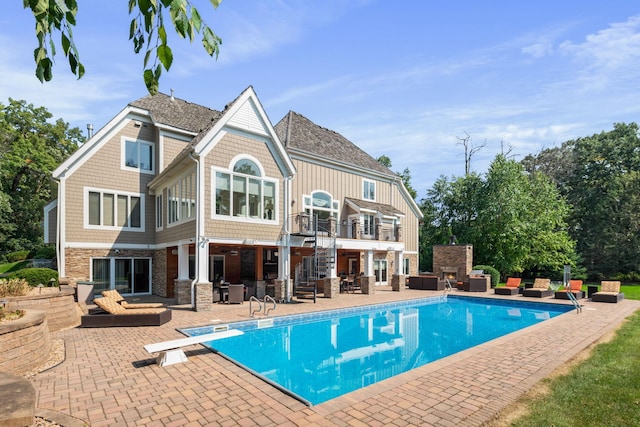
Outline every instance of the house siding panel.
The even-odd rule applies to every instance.
[[[205,168],[205,177],[204,181],[205,187],[205,235],[211,237],[218,237],[234,239],[255,239],[276,241],[282,228],[283,197],[284,199],[282,174],[269,149],[264,141],[233,133],[228,133],[209,153],[204,160]],[[220,219],[212,219],[212,195],[215,190],[211,167],[229,169],[231,161],[240,153],[246,154],[258,160],[263,168],[266,176],[277,180],[280,221],[275,225],[268,224],[258,221],[228,221]]]
[[[130,244],[149,244],[154,242],[155,223],[154,212],[154,199],[147,194],[147,184],[155,175],[141,173],[121,169],[121,137],[125,136],[131,138],[152,141],[155,131],[152,126],[142,127],[135,127],[133,122],[129,122],[120,132],[112,137],[94,153],[72,174],[65,180],[66,201],[65,222],[67,242],[87,242],[104,244],[116,242]],[[145,195],[145,232],[115,230],[84,229],[84,216],[85,208],[84,203],[86,187],[102,189],[109,191],[131,192]]]

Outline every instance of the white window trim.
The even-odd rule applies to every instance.
[[[142,193],[127,192],[94,187],[84,187],[83,214],[83,223],[85,229],[104,230],[118,230],[134,232],[145,232],[145,195]],[[98,225],[89,224],[89,192],[96,192],[101,194],[113,194],[117,200],[117,196],[138,197],[140,200],[140,227],[121,227],[116,225],[112,226]],[[101,205],[100,215],[102,219],[102,210],[103,206]]]
[[[163,213],[164,203],[164,196],[162,192],[156,195],[155,202],[155,213],[156,231],[162,230],[164,226],[164,217]]]
[[[167,229],[178,225],[194,221],[198,215],[197,208],[197,203],[198,191],[196,183],[197,179],[196,172],[193,170],[185,173],[175,180],[173,181],[163,189],[163,193],[166,192],[167,196],[165,201],[167,222]],[[177,208],[178,220],[171,222],[170,209],[169,205],[171,201],[169,197],[169,189],[177,184],[180,191],[182,191],[182,182],[186,177],[192,175],[193,175],[193,182],[192,180],[194,198],[193,200],[194,204],[192,210],[193,215],[186,218],[180,218],[182,210],[181,208],[182,194],[180,194],[179,201]]]
[[[211,219],[223,220],[237,222],[244,222],[268,224],[279,224],[279,180],[266,176],[262,164],[255,158],[249,155],[239,155],[233,158],[228,168],[211,167],[211,201],[210,205]],[[232,199],[229,208],[230,215],[221,215],[216,213],[216,173],[220,173],[229,174],[231,186],[232,185],[234,176],[250,177],[261,180],[261,193],[264,198],[264,183],[266,182],[274,184],[274,209],[272,219],[258,218],[231,215],[233,211]],[[256,164],[260,172],[261,176],[253,176],[241,174],[237,174],[233,171],[233,167],[239,160],[250,160]]]
[[[157,150],[156,144],[154,142],[130,137],[122,136],[121,139],[121,169],[123,170],[135,172],[152,175],[155,175]],[[132,167],[126,165],[126,146],[127,142],[133,142],[150,146],[152,150],[152,159],[151,170],[145,170],[138,167]]]
[[[363,200],[373,201],[375,202],[376,200],[377,186],[375,181],[363,178],[362,189]],[[367,193],[366,195],[365,192],[365,188],[366,184],[373,185],[373,198],[369,198]]]

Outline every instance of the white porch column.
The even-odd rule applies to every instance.
[[[372,250],[366,250],[365,252],[364,263],[364,275],[367,276],[373,276],[374,274],[374,267],[373,263],[374,251]]]
[[[197,268],[196,275],[196,282],[199,283],[209,282],[209,264],[208,260],[209,256],[209,245],[208,240],[204,239],[198,243],[196,250],[196,254],[197,260],[196,264]]]
[[[394,256],[394,274],[404,274],[404,262],[403,251],[399,250],[401,251],[395,251]]]
[[[178,280],[189,280],[189,244],[182,244],[178,246]]]

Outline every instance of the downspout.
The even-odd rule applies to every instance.
[[[63,253],[61,249],[62,244],[61,240],[61,234],[62,220],[63,216],[61,213],[62,207],[65,203],[61,203],[62,198],[62,183],[60,179],[52,177],[52,180],[57,183],[57,199],[56,230],[56,254],[57,266],[59,277],[66,277],[66,268],[64,260],[62,259]]]
[[[200,225],[201,219],[199,210],[201,202],[200,193],[200,158],[194,156],[193,151],[189,151],[189,156],[196,164],[196,194],[198,195],[196,198],[196,222],[195,245],[195,274],[190,286],[191,300],[191,308],[195,310],[195,284],[199,279],[199,267]]]
[[[285,264],[285,300],[288,304],[291,300],[291,279],[290,275],[291,267],[291,252],[290,241],[289,218],[290,199],[292,176],[287,176],[284,180],[284,210],[283,214],[284,218],[284,245],[286,249],[287,258]]]

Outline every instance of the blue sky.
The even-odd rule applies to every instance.
[[[419,201],[439,176],[461,176],[464,172],[464,156],[460,138],[470,135],[472,145],[487,144],[472,158],[471,169],[482,174],[503,146],[517,159],[575,138],[610,130],[615,122],[640,122],[640,5],[634,1],[489,1],[277,0],[224,0],[216,11],[204,0],[194,0],[205,20],[223,40],[218,61],[208,58],[198,40],[191,44],[174,36],[170,43],[174,53],[174,66],[162,76],[160,90],[218,110],[251,84],[274,125],[291,109],[319,125],[337,131],[375,157],[389,156],[394,172],[409,168]],[[43,85],[34,77],[33,51],[36,45],[31,12],[22,8],[22,1],[14,0],[5,3],[0,21],[0,102],[6,103],[9,97],[46,107],[53,115],[85,130],[88,122],[97,130],[130,102],[147,94],[141,75],[143,56],[134,54],[128,36],[129,20],[126,1],[79,1],[78,25],[73,32],[87,73],[80,81],[70,74],[66,59],[58,53],[52,81]]]

